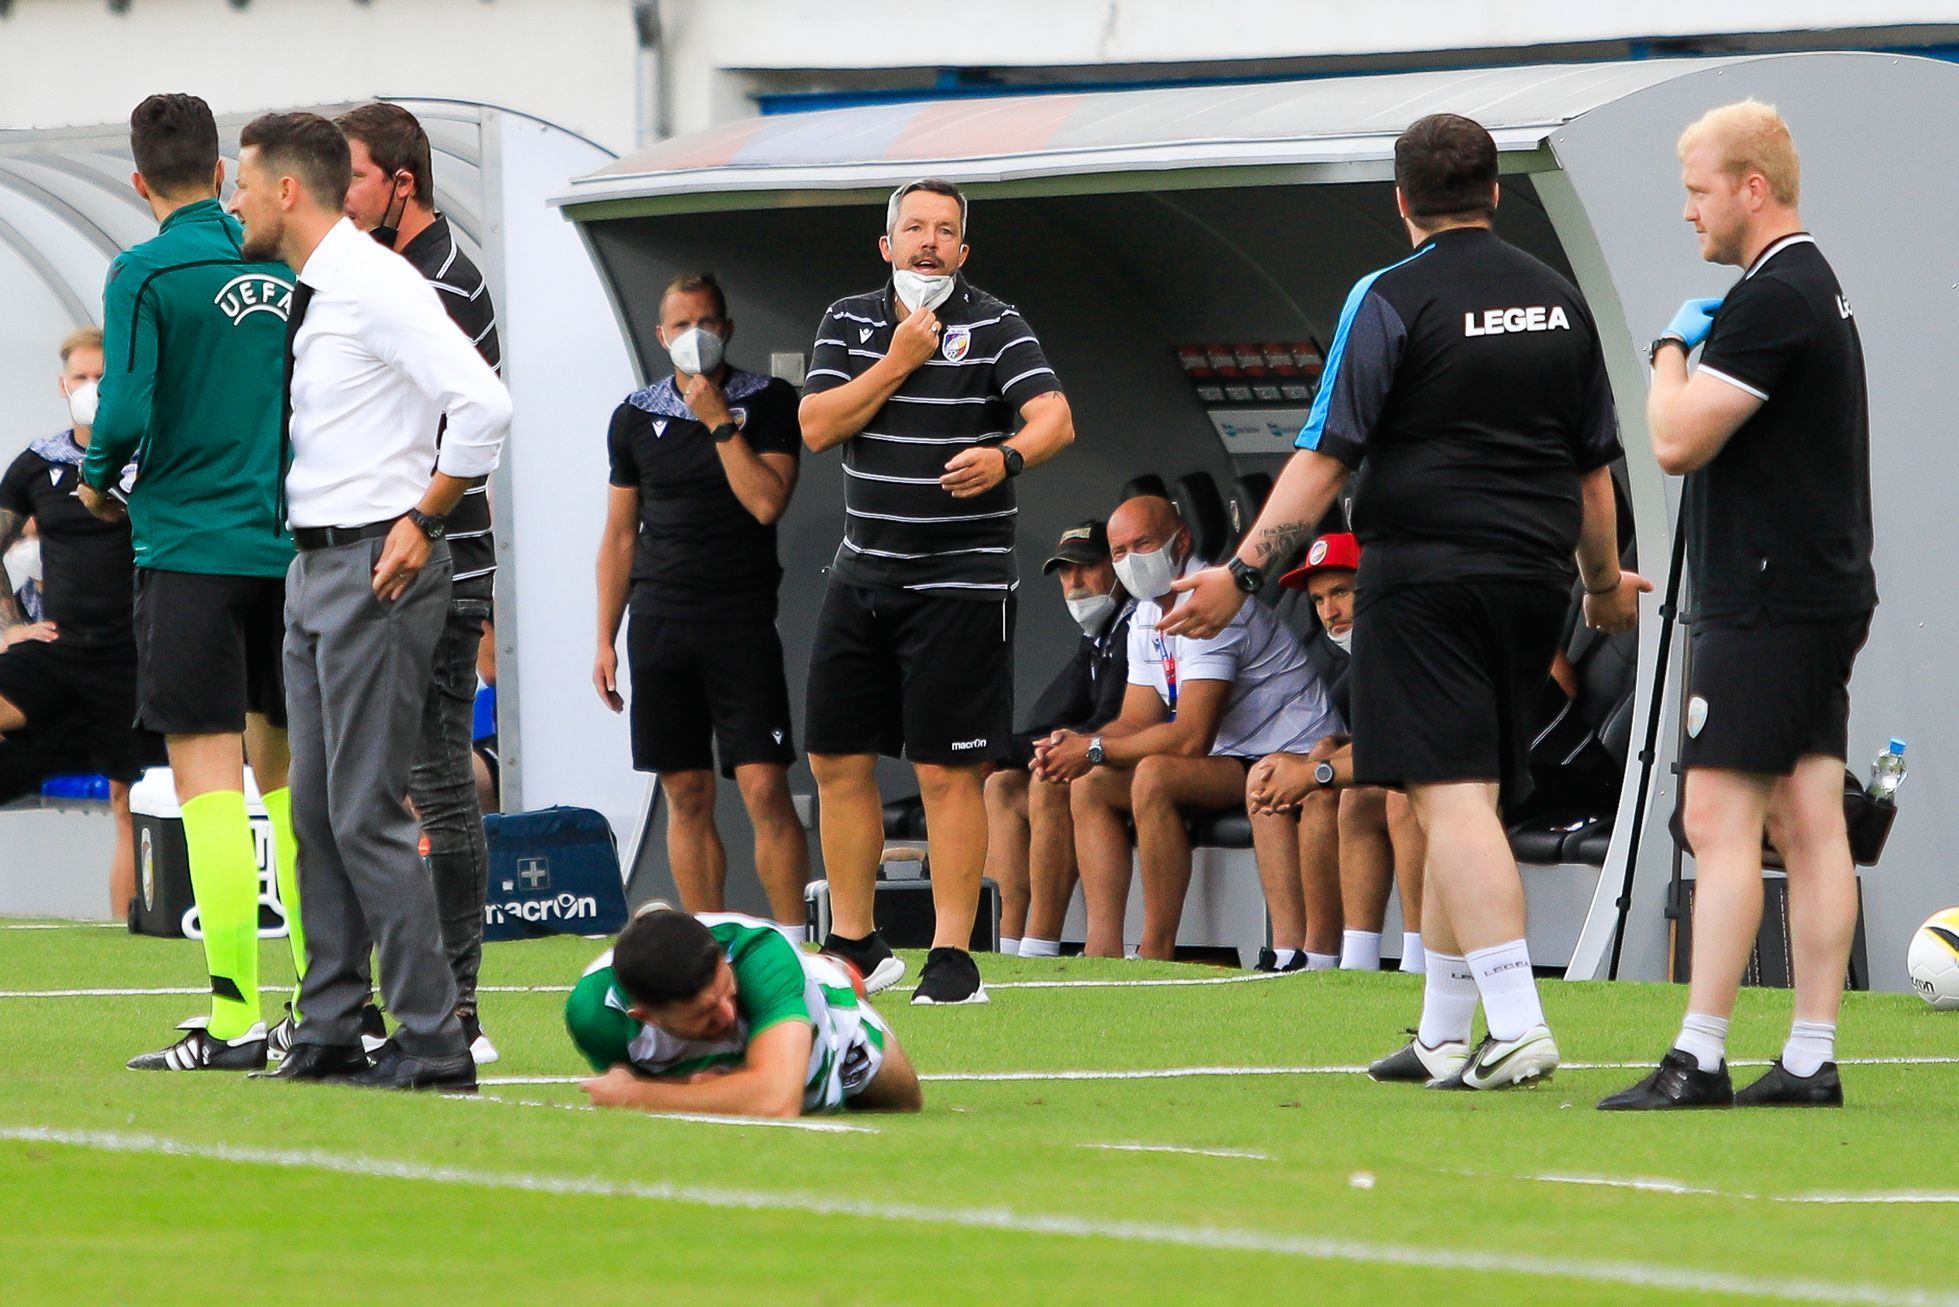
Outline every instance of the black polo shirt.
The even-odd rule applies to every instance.
[[[439,213],[400,253],[430,283],[447,313],[494,371],[501,375],[501,356],[493,303],[481,272],[457,243],[446,217]],[[454,565],[454,583],[492,576],[496,569],[488,483],[470,488],[448,517],[446,535]]]
[[[847,527],[831,575],[850,584],[981,599],[1003,600],[1018,584],[1013,550],[1016,497],[1011,479],[975,499],[955,499],[938,484],[948,461],[967,447],[1000,444],[1013,433],[1020,407],[1029,399],[1061,388],[1037,338],[1017,310],[958,277],[951,296],[934,311],[943,327],[938,353],[914,371],[857,435],[844,443]],[[806,377],[806,395],[845,385],[885,356],[900,317],[890,283],[877,291],[836,301],[822,316]]]
[[[1085,730],[1108,724],[1119,716],[1127,688],[1128,634],[1136,603],[1127,597],[1095,636],[1084,635],[1069,658],[1029,710],[1025,728],[1011,736],[1008,759],[1013,766],[1024,767],[1032,760],[1033,742],[1063,728]]]
[[[1763,401],[1761,407],[1735,431],[1713,460],[1686,481],[1698,623],[1707,627],[1857,616],[1875,606],[1867,389],[1861,342],[1852,310],[1832,270],[1810,235],[1798,232],[1773,243],[1760,254],[1716,311],[1699,369]]]
[[[774,619],[780,578],[775,524],[762,524],[737,500],[708,429],[692,416],[670,375],[622,402],[613,415],[608,436],[611,484],[639,491],[639,528],[632,571],[631,608],[634,613],[695,620]],[[796,391],[785,381],[729,368],[723,388],[732,415],[754,453],[799,455],[801,444]]]
[[[1354,530],[1364,549],[1357,585],[1365,592],[1403,584],[1489,579],[1571,584],[1582,518],[1579,476],[1621,458],[1617,421],[1593,319],[1574,286],[1546,265],[1481,227],[1444,230],[1425,241],[1405,260],[1360,279],[1345,302],[1310,416],[1296,443],[1360,469],[1353,509]]]
[[[77,498],[79,465],[48,456],[59,448],[70,456],[80,453],[69,432],[25,449],[0,477],[0,510],[35,520],[40,537],[46,619],[56,622],[63,642],[92,646],[133,643],[133,547],[127,519],[110,524],[92,516]]]

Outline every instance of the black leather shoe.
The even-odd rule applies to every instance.
[[[1601,1100],[1598,1105],[1600,1111],[1668,1110],[1698,1108],[1727,1108],[1733,1106],[1735,1097],[1725,1061],[1713,1072],[1701,1071],[1693,1055],[1678,1049],[1670,1049],[1656,1070],[1634,1086]]]
[[[373,1065],[347,1082],[360,1087],[473,1094],[477,1091],[476,1065],[467,1048],[437,1057],[410,1054],[391,1038],[377,1051]]]
[[[345,1082],[369,1070],[367,1054],[358,1046],[339,1046],[308,1043],[294,1043],[276,1071],[259,1073],[253,1078],[270,1078],[302,1081]]]
[[[1824,1062],[1812,1076],[1804,1077],[1793,1075],[1777,1059],[1760,1078],[1734,1095],[1734,1105],[1740,1107],[1766,1106],[1841,1107],[1844,1101],[1837,1063]]]

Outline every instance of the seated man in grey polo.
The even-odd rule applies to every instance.
[[[1203,567],[1193,552],[1191,533],[1167,498],[1140,495],[1121,504],[1109,521],[1109,542],[1116,576],[1138,600],[1129,633],[1128,683],[1120,715],[1090,732],[1058,731],[1036,749],[1035,772],[1043,780],[1069,783],[1088,927],[1086,953],[1119,957],[1131,866],[1128,821],[1133,819],[1145,893],[1142,956],[1167,960],[1173,953],[1192,864],[1185,811],[1218,811],[1242,805],[1249,766],[1272,751],[1305,752],[1342,726],[1321,682],[1314,676],[1295,637],[1263,605],[1245,604],[1224,630],[1206,640],[1164,635],[1158,630],[1176,579]]]
[[[1093,518],[1064,530],[1042,572],[1057,575],[1068,611],[1082,633],[1069,658],[1030,710],[1026,729],[1011,736],[1009,764],[988,777],[985,788],[988,829],[986,876],[996,881],[1001,893],[1001,953],[1034,957],[1058,957],[1061,928],[1077,877],[1068,786],[1033,780],[1034,747],[1059,729],[1087,729],[1118,716],[1126,689],[1129,621],[1136,605],[1117,579],[1110,561],[1106,526]]]

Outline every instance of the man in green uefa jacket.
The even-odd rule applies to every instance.
[[[245,806],[240,736],[272,824],[278,888],[289,918],[295,967],[304,968],[289,800],[281,655],[285,575],[293,554],[281,511],[284,336],[294,278],[285,264],[245,261],[239,225],[218,203],[224,174],[213,113],[197,96],[166,94],[149,96],[131,114],[134,185],[160,222],[159,235],[122,253],[111,265],[104,294],[105,377],[79,495],[97,515],[129,514],[137,570],[138,724],[166,735],[213,994],[208,1024],[194,1017],[179,1042],[128,1063],[142,1070],[261,1069],[267,1056],[258,987],[257,930],[260,877]]]

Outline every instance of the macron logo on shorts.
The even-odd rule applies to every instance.
[[[988,743],[987,738],[983,737],[970,740],[952,742],[949,748],[953,751],[968,751],[986,747]]]
[[[1464,337],[1570,329],[1569,317],[1561,306],[1530,306],[1502,309],[1485,309],[1479,321],[1475,312],[1464,312]]]

